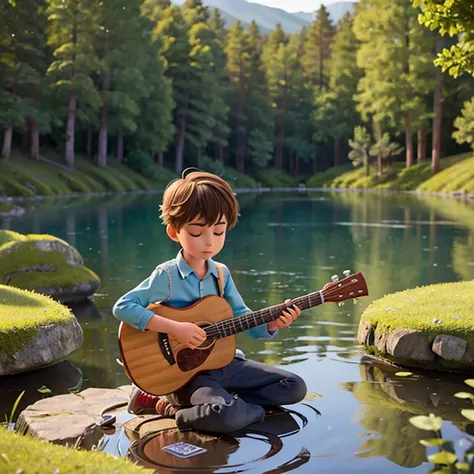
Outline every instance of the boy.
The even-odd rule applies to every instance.
[[[204,330],[192,323],[174,321],[160,316],[145,308],[151,303],[162,302],[174,307],[185,307],[205,296],[218,294],[218,271],[212,257],[218,254],[223,247],[227,231],[233,228],[238,218],[239,206],[230,186],[224,180],[210,173],[193,171],[174,181],[166,188],[161,207],[161,217],[166,227],[167,236],[181,245],[181,249],[176,258],[158,266],[149,278],[118,300],[114,306],[113,313],[117,318],[138,329],[167,333],[187,347],[195,349],[207,339]],[[265,411],[263,407],[295,403],[303,399],[306,394],[306,385],[300,377],[277,368],[245,359],[238,350],[235,357],[230,364],[222,369],[200,373],[178,391],[166,397],[156,397],[136,388],[131,397],[128,408],[131,413],[138,413],[145,409],[155,408],[158,413],[170,415],[175,413],[176,423],[180,430],[192,429],[211,432],[232,432],[264,419]],[[293,304],[276,320],[265,325],[255,327],[245,332],[255,338],[272,338],[278,330],[291,324],[300,315],[300,309]],[[251,312],[238,292],[227,267],[222,265],[224,277],[224,297],[231,306],[235,317]]]

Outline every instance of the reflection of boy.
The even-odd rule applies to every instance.
[[[193,323],[175,321],[162,317],[145,308],[151,303],[164,302],[171,307],[185,307],[205,296],[218,294],[218,271],[212,257],[219,253],[223,247],[227,231],[234,227],[238,216],[239,206],[230,186],[222,179],[212,174],[201,172],[191,172],[181,179],[173,181],[164,192],[161,214],[168,236],[183,247],[176,258],[159,265],[149,278],[119,299],[114,306],[113,313],[117,318],[138,329],[167,333],[186,346],[194,349],[207,339],[204,330]],[[263,419],[265,411],[261,406],[268,406],[295,403],[303,399],[306,393],[306,385],[300,377],[280,369],[243,358],[239,350],[232,362],[224,368],[201,373],[176,392],[167,396],[173,407],[164,405],[164,400],[136,389],[132,395],[129,405],[129,411],[136,413],[143,409],[156,407],[157,411],[168,414],[176,411],[176,423],[180,430],[192,429],[214,432],[231,432]],[[272,338],[277,330],[291,324],[301,314],[298,306],[290,306],[276,321],[245,331],[253,338]],[[223,266],[224,282],[224,297],[233,309],[234,316],[240,316],[251,311],[245,304],[235,285],[227,267]]]

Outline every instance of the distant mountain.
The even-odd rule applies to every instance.
[[[354,2],[348,1],[342,1],[340,2],[333,3],[325,6],[329,13],[330,17],[334,24],[338,22],[344,15],[347,12],[353,13],[354,9]],[[307,22],[312,22],[316,14],[316,11],[312,13],[306,12],[297,12],[293,14]]]
[[[302,12],[296,13],[290,13],[278,8],[270,7],[255,3],[251,3],[245,0],[203,0],[203,3],[207,6],[220,9],[228,27],[240,19],[244,26],[248,25],[254,19],[264,33],[271,31],[279,22],[287,33],[294,33],[300,30],[304,26],[310,25],[315,14]],[[346,11],[352,11],[353,7],[352,2],[346,1],[331,4],[326,6],[333,21],[336,22],[341,18]],[[177,4],[182,4],[185,0],[171,0]]]

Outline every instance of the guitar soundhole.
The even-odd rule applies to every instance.
[[[188,348],[180,350],[177,355],[176,359],[179,369],[184,372],[192,370],[200,366],[207,359],[213,348],[213,344],[207,344],[210,342],[214,342],[214,340],[206,340],[201,347],[204,346],[208,348],[202,349],[190,349]]]

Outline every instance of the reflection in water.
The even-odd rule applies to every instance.
[[[464,430],[468,425],[460,410],[471,407],[468,401],[455,398],[453,394],[466,390],[461,378],[454,377],[450,380],[445,377],[441,380],[432,373],[415,373],[409,377],[395,376],[400,369],[369,358],[364,358],[359,366],[361,382],[347,382],[342,384],[342,388],[351,392],[362,405],[359,410],[359,422],[366,431],[364,437],[368,438],[360,447],[357,456],[364,457],[383,456],[400,466],[413,467],[426,461],[426,450],[419,440],[437,437],[435,433],[419,430],[409,423],[411,416],[435,414],[444,420],[453,422]]]
[[[65,361],[45,368],[19,374],[0,377],[0,420],[9,419],[11,411],[17,399],[23,390],[25,392],[16,411],[16,416],[28,406],[45,397],[38,391],[43,385],[51,390],[53,396],[63,394],[67,394],[71,391],[81,390],[83,379],[81,370],[71,363]]]
[[[226,245],[217,259],[229,266],[236,284],[249,307],[256,310],[320,289],[335,273],[341,276],[344,270],[363,271],[371,296],[341,306],[326,304],[304,312],[292,326],[280,332],[272,340],[254,340],[239,334],[236,341],[248,358],[272,364],[282,365],[304,377],[310,390],[322,393],[328,425],[333,425],[342,414],[349,419],[357,408],[357,400],[367,399],[361,424],[369,435],[367,453],[378,451],[396,464],[365,454],[381,469],[396,473],[399,466],[416,466],[425,459],[424,447],[418,444],[421,434],[406,422],[411,414],[437,410],[463,430],[468,428],[456,415],[458,408],[450,405],[451,395],[425,376],[409,380],[377,383],[364,371],[357,373],[361,352],[356,336],[360,316],[369,303],[389,293],[428,284],[474,278],[474,205],[466,202],[409,195],[310,192],[306,193],[240,194],[241,214],[238,225],[228,235]],[[160,195],[127,194],[112,196],[24,203],[31,207],[23,216],[3,219],[1,226],[24,233],[38,232],[53,234],[75,245],[89,267],[101,277],[102,285],[92,304],[74,310],[84,331],[84,346],[69,357],[84,373],[84,387],[115,387],[129,382],[115,359],[120,356],[117,341],[118,322],[110,312],[116,299],[147,277],[159,263],[175,257],[179,247],[167,237],[159,218]],[[361,446],[354,432],[348,430],[337,435],[338,448],[328,444],[327,452],[353,452]],[[344,387],[353,391],[352,403],[345,398],[343,408],[337,404],[348,393],[340,390],[339,382],[356,381]],[[350,461],[340,472],[349,472],[353,467]],[[407,434],[406,440],[399,442],[399,433]],[[458,438],[463,435],[457,431],[451,435]],[[417,397],[408,397],[406,390]],[[447,399],[438,400],[440,393]],[[415,472],[425,472],[422,466]],[[389,428],[388,419],[395,424]]]

